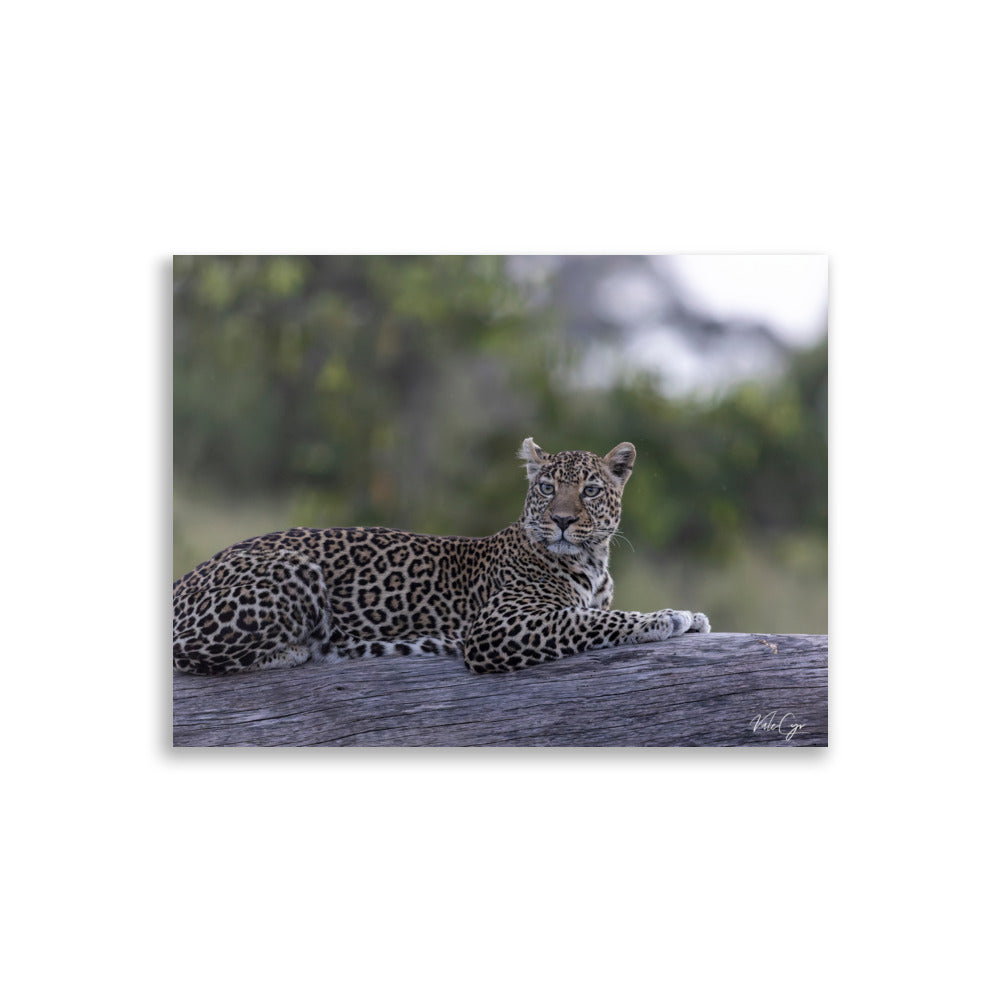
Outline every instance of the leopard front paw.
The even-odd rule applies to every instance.
[[[711,625],[709,619],[704,613],[697,612],[693,614],[692,622],[686,631],[693,632],[709,633],[711,630]]]
[[[688,632],[699,632],[706,633],[710,631],[711,627],[707,616],[702,613],[683,610],[665,609],[654,614],[656,624],[654,628],[662,639]]]

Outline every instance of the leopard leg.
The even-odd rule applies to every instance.
[[[670,609],[648,613],[548,605],[534,606],[526,611],[523,600],[495,599],[485,605],[466,635],[464,659],[469,669],[475,673],[510,670],[542,663],[589,650],[658,641],[689,631],[709,632],[710,624],[704,614]]]
[[[233,572],[224,586],[196,580],[174,589],[173,667],[180,673],[222,674],[298,665],[309,659],[315,647],[326,642],[331,634],[330,615],[325,598],[325,588],[320,568],[297,555],[281,552],[241,573]],[[277,568],[285,571],[280,581],[276,577]]]

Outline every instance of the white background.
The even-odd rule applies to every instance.
[[[133,996],[736,997],[981,995],[995,943],[995,659],[987,630],[995,622],[996,60],[982,5],[731,3],[283,4],[199,3],[160,6],[117,3],[25,5],[4,15],[0,61],[4,95],[3,213],[6,638],[4,686],[4,977],[16,997]],[[831,749],[789,753],[738,751],[175,751],[170,748],[170,255],[177,252],[814,252],[831,256],[832,453]]]

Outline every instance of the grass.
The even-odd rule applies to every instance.
[[[675,559],[655,558],[618,550],[612,556],[611,570],[615,581],[615,607],[646,611],[667,607],[703,611],[709,616],[714,632],[828,633],[827,547],[825,539],[793,536],[748,539],[726,560],[698,560],[686,555]]]
[[[204,560],[230,544],[250,537],[293,526],[294,503],[290,497],[262,500],[258,497],[245,498],[199,493],[188,485],[175,483],[173,514],[173,572],[175,580]]]

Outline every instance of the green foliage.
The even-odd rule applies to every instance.
[[[640,462],[629,489],[623,529],[637,549],[725,555],[754,535],[795,533],[825,539],[827,512],[826,421],[826,344],[794,358],[786,377],[772,383],[749,383],[710,403],[667,399],[649,377],[635,375],[602,389],[578,390],[567,376],[574,371],[586,345],[560,334],[554,317],[532,307],[497,257],[177,257],[175,263],[174,427],[175,473],[184,482],[240,495],[291,496],[299,524],[385,524],[434,533],[487,534],[517,518],[523,498],[523,480],[513,456],[522,438],[532,434],[544,448],[606,451],[623,439],[636,443]]]

